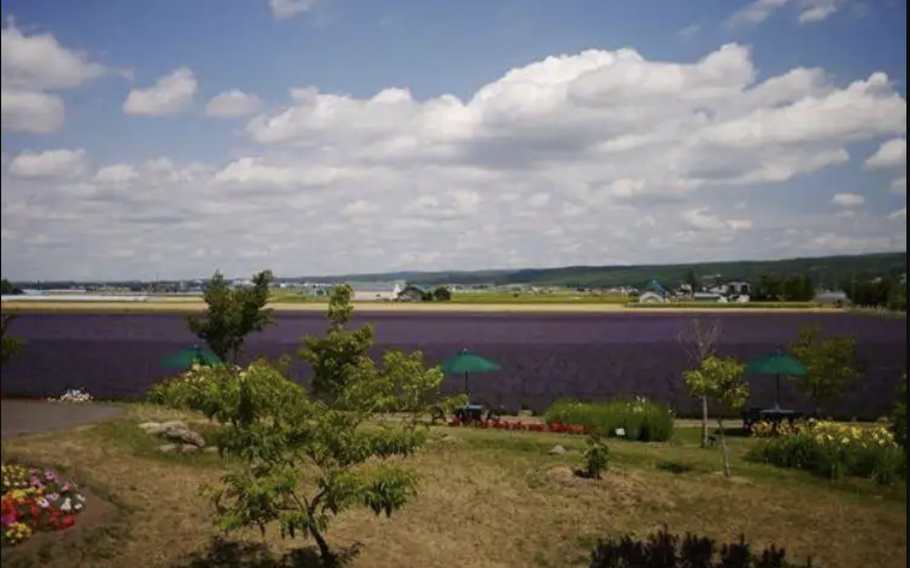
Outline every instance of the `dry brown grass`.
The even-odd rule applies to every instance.
[[[488,304],[396,303],[362,302],[357,304],[357,312],[397,312],[442,313],[460,312],[475,313],[626,313],[652,314],[657,313],[840,313],[844,311],[832,308],[780,307],[758,308],[721,307],[715,308],[703,306],[690,308],[682,307],[652,307],[640,309],[619,304],[601,303],[574,304],[570,303],[528,303]],[[205,304],[202,300],[181,298],[174,300],[165,299],[139,303],[119,302],[92,302],[42,301],[4,302],[1,309],[5,313],[68,313],[113,314],[173,313],[178,314],[197,313],[205,309]],[[277,302],[269,306],[277,312],[325,312],[326,303],[285,303]]]
[[[815,555],[820,566],[830,568],[906,566],[906,492],[885,491],[865,483],[838,488],[800,474],[742,462],[748,441],[733,440],[736,478],[730,482],[719,475],[719,455],[696,449],[687,434],[674,444],[612,443],[612,469],[600,482],[577,478],[573,473],[583,440],[558,435],[438,428],[428,449],[411,461],[423,477],[420,499],[388,520],[357,511],[339,518],[328,533],[331,544],[342,549],[360,543],[363,551],[350,565],[355,568],[434,568],[439,567],[508,568],[581,566],[595,538],[628,532],[643,535],[667,523],[676,532],[696,531],[718,539],[736,539],[742,531],[756,544],[778,543],[796,556]],[[231,564],[189,564],[189,557],[206,549],[214,533],[205,500],[196,491],[201,482],[216,482],[223,464],[213,455],[166,457],[149,453],[153,443],[128,423],[159,417],[156,410],[134,406],[122,421],[90,430],[4,442],[4,451],[36,462],[68,465],[106,487],[128,510],[128,534],[114,532],[100,552],[78,559],[51,556],[34,565],[43,567],[226,566]],[[307,543],[283,541],[270,532],[265,539],[276,556]],[[557,442],[571,451],[557,457],[546,452]],[[671,473],[656,466],[663,463],[681,464],[683,473]],[[250,533],[239,536],[256,541],[259,535]]]

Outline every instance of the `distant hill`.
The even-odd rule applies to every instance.
[[[809,273],[817,285],[834,287],[855,277],[860,280],[873,278],[894,272],[906,273],[907,252],[812,258],[799,258],[769,261],[745,261],[664,265],[618,266],[579,266],[554,268],[480,271],[403,272],[340,275],[329,277],[304,277],[309,282],[385,282],[402,280],[423,285],[458,284],[463,285],[494,284],[498,285],[521,284],[544,286],[593,287],[606,288],[625,286],[644,287],[652,278],[669,285],[683,281],[691,269],[701,279],[716,276],[724,280],[742,280],[755,283],[763,274],[794,275]]]

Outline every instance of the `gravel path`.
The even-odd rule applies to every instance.
[[[0,402],[0,417],[2,424],[0,436],[3,440],[23,436],[73,428],[105,421],[115,418],[123,412],[122,408],[100,404],[75,404],[32,401],[4,400]]]

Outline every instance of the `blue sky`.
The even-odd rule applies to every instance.
[[[906,62],[906,3],[902,1],[817,0],[693,1],[623,0],[393,1],[357,0],[81,0],[11,0],[3,3],[3,276],[17,278],[192,277],[220,269],[241,275],[267,266],[284,275],[393,270],[698,261],[906,249]],[[212,97],[234,90],[241,99],[217,110]],[[292,96],[290,89],[318,88],[318,94]],[[175,81],[155,83],[181,69]]]

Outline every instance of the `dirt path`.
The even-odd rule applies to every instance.
[[[115,418],[123,412],[123,408],[101,404],[87,404],[57,403],[33,401],[3,400],[0,404],[0,419],[2,426],[0,437],[4,440],[27,435],[44,433],[59,430],[64,430],[105,421]]]

